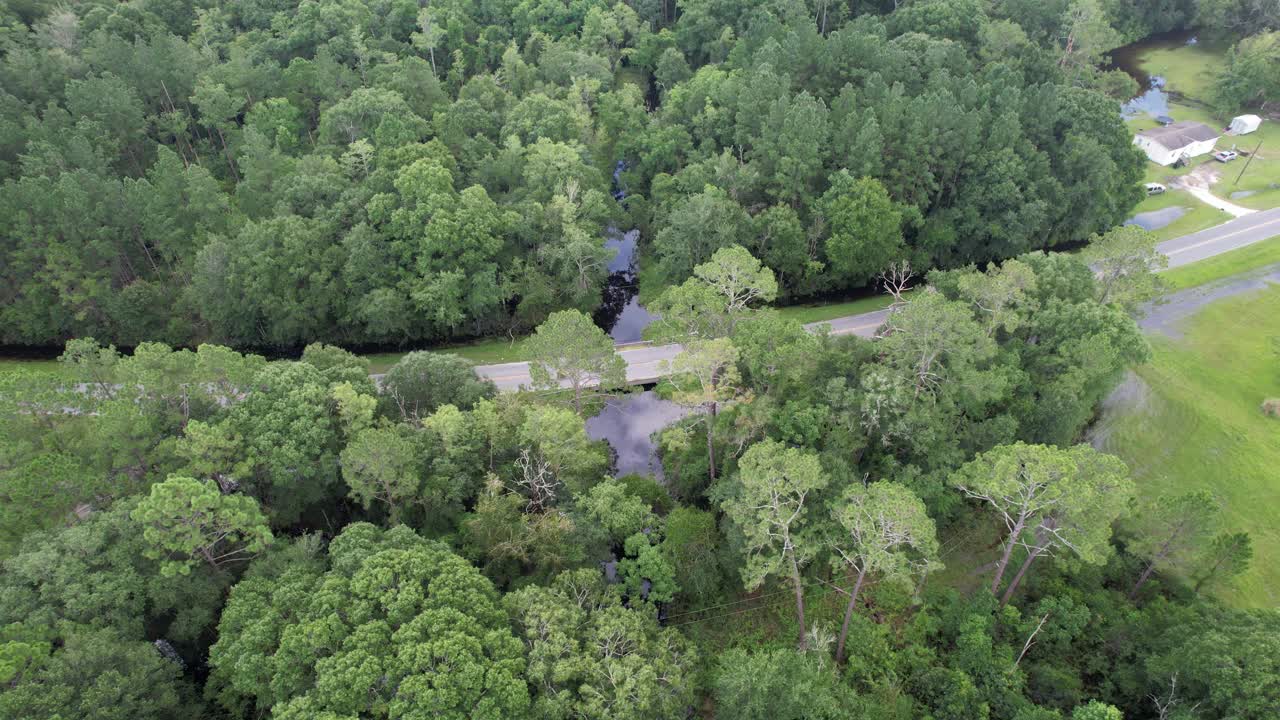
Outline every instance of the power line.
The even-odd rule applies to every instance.
[[[757,606],[706,617],[692,619],[679,623],[668,624],[668,627],[679,627],[716,619],[720,619],[777,606],[781,603],[765,603]],[[825,597],[833,588],[840,589],[833,585],[829,587],[820,587],[821,593],[817,595],[818,598]],[[759,597],[770,597],[782,594],[791,594],[795,590],[789,589]],[[822,580],[815,583],[802,584],[803,588],[810,589],[815,585],[822,585]],[[748,600],[757,600],[761,598],[752,598]]]

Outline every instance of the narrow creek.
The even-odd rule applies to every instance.
[[[615,453],[614,476],[630,474],[650,475],[661,481],[663,474],[653,434],[684,416],[689,411],[678,404],[660,399],[652,389],[610,400],[604,409],[586,422],[587,435],[593,439],[607,441]],[[616,251],[607,268],[609,272],[601,305],[592,319],[619,345],[642,341],[644,329],[656,318],[638,302],[639,234],[637,229],[622,230],[611,226],[605,231],[605,246]],[[620,177],[627,165],[619,161],[613,173],[615,199],[622,201],[627,196]]]

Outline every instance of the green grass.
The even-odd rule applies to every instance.
[[[1217,74],[1224,64],[1227,47],[1200,43],[1192,46],[1180,42],[1161,45],[1152,45],[1139,54],[1138,63],[1145,72],[1165,78],[1167,88],[1195,100],[1206,102]]]
[[[778,308],[779,314],[784,318],[794,320],[804,324],[828,321],[845,316],[870,312],[888,307],[893,301],[892,297],[887,295],[882,295],[828,304],[820,304],[816,303],[792,305]]]
[[[1280,237],[1273,238],[1161,273],[1162,278],[1169,289],[1175,291],[1197,286],[1221,279],[1234,276],[1258,268],[1280,263]]]
[[[1225,508],[1226,528],[1250,532],[1256,554],[1249,571],[1219,595],[1232,604],[1249,607],[1276,607],[1280,602],[1280,421],[1265,417],[1258,408],[1265,397],[1280,396],[1280,374],[1273,339],[1280,334],[1280,288],[1272,288],[1215,302],[1185,323],[1181,339],[1152,335],[1153,360],[1136,371],[1149,388],[1148,398],[1106,419],[1105,449],[1125,459],[1132,468],[1141,499],[1202,488],[1212,491]]]
[[[1215,226],[1231,219],[1227,214],[1206,205],[1183,190],[1171,189],[1164,193],[1146,197],[1133,211],[1134,215],[1175,206],[1183,208],[1186,212],[1176,220],[1165,226],[1152,231],[1159,241],[1168,240]],[[1166,178],[1147,180],[1147,182],[1167,182]],[[1152,163],[1148,164],[1157,167]]]
[[[0,372],[21,370],[51,372],[56,373],[62,373],[66,372],[66,366],[56,360],[0,358]]]
[[[477,341],[473,343],[450,346],[441,346],[429,348],[431,352],[456,354],[478,365],[498,364],[521,361],[527,359],[524,349],[526,337],[521,335],[513,341],[506,338],[494,338]],[[408,352],[399,352],[368,354],[363,357],[371,361],[371,370],[375,373],[384,373]]]

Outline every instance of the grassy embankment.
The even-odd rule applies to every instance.
[[[1252,152],[1261,142],[1261,149],[1242,177],[1237,181],[1247,159],[1243,157],[1226,164],[1220,164],[1206,156],[1197,159],[1191,167],[1175,170],[1148,163],[1145,181],[1165,183],[1203,163],[1211,163],[1213,168],[1221,173],[1221,180],[1209,189],[1216,195],[1239,205],[1255,209],[1268,209],[1280,206],[1280,123],[1265,119],[1258,131],[1244,136],[1223,136],[1217,147]],[[1197,121],[1216,128],[1225,128],[1233,116],[1250,112],[1246,109],[1224,115],[1210,109],[1210,95],[1215,75],[1224,64],[1227,47],[1202,44],[1195,45],[1180,44],[1149,47],[1139,54],[1139,64],[1146,73],[1165,78],[1165,87],[1172,95],[1169,114],[1175,119]],[[1171,225],[1156,232],[1164,240],[1211,226],[1225,219],[1222,213],[1207,207],[1182,192],[1173,191],[1164,195],[1147,198],[1134,212],[1143,212],[1176,205],[1188,208],[1188,213]],[[1135,132],[1157,125],[1152,118],[1143,115],[1128,122],[1129,128]],[[1245,197],[1230,197],[1234,193],[1253,193]]]
[[[1184,324],[1182,337],[1152,336],[1153,361],[1135,370],[1145,385],[1141,399],[1106,419],[1105,449],[1125,459],[1132,469],[1142,499],[1203,488],[1213,492],[1225,508],[1226,527],[1250,532],[1256,553],[1250,570],[1230,588],[1219,592],[1223,599],[1238,606],[1274,607],[1280,604],[1280,420],[1265,417],[1259,409],[1264,398],[1280,396],[1280,370],[1275,341],[1280,334],[1280,288],[1274,288],[1226,299],[1210,305]]]

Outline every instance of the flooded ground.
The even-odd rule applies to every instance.
[[[1245,191],[1235,191],[1230,194],[1230,199],[1234,200],[1246,198],[1256,194],[1257,191],[1249,190]]]
[[[1157,75],[1150,75],[1141,68],[1139,60],[1142,53],[1151,47],[1169,47],[1198,44],[1198,39],[1194,33],[1185,30],[1159,34],[1135,43],[1115,49],[1110,52],[1111,64],[1107,69],[1119,69],[1132,76],[1142,90],[1140,94],[1122,105],[1122,115],[1128,119],[1143,114],[1155,117],[1171,115],[1169,105],[1171,99],[1175,99],[1176,95],[1167,91],[1165,78]]]
[[[1165,79],[1159,76],[1152,76],[1149,80],[1149,87],[1139,95],[1123,104],[1121,110],[1124,117],[1129,119],[1145,113],[1151,117],[1170,116],[1169,104],[1170,96],[1164,89]]]
[[[688,414],[688,409],[673,402],[660,399],[654,391],[644,391],[610,401],[602,412],[586,421],[586,428],[589,438],[606,440],[616,453],[615,476],[633,473],[653,476],[662,480],[662,467],[657,455],[653,434]]]
[[[1158,230],[1169,225],[1181,217],[1187,212],[1187,208],[1173,206],[1170,207],[1136,214],[1123,224],[1128,225],[1136,225],[1148,231]]]
[[[1231,279],[1191,288],[1168,295],[1148,305],[1143,316],[1139,321],[1139,326],[1144,330],[1158,332],[1173,337],[1180,337],[1178,326],[1182,321],[1212,302],[1243,293],[1263,289],[1275,284],[1280,284],[1280,264],[1273,264]]]

